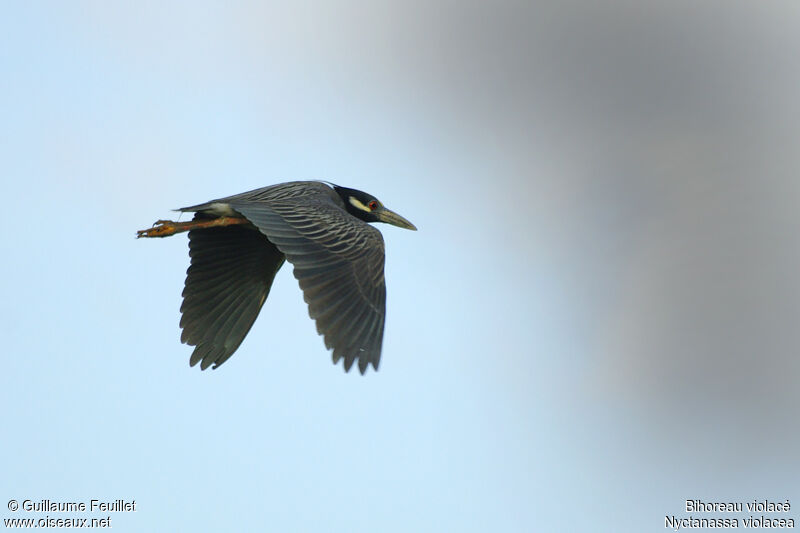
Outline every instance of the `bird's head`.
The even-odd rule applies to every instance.
[[[362,191],[338,186],[334,186],[334,189],[344,202],[345,208],[349,213],[358,218],[367,222],[384,222],[399,227],[412,230],[418,230],[415,226],[405,218],[394,212],[386,208],[378,199],[371,195]]]

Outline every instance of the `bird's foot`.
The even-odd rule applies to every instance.
[[[137,231],[137,238],[146,237],[150,238],[153,237],[165,237],[170,236],[181,231],[187,231],[187,229],[181,229],[180,226],[187,223],[183,223],[166,220],[157,220],[151,228]]]

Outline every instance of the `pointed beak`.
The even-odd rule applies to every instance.
[[[403,217],[389,209],[383,208],[377,214],[378,219],[382,222],[387,223],[402,228],[416,231],[418,229],[413,224]]]

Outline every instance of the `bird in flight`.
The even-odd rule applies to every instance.
[[[165,237],[188,230],[191,264],[187,271],[181,310],[182,342],[195,347],[190,359],[190,366],[200,363],[201,369],[218,367],[235,352],[250,329],[266,299],[277,272],[286,260],[291,263],[309,309],[309,313],[332,356],[334,364],[343,358],[345,371],[349,371],[356,359],[362,375],[370,363],[377,371],[380,359],[385,317],[384,243],[381,233],[367,222],[382,222],[412,230],[417,229],[411,222],[383,206],[379,200],[368,193],[318,181],[298,181],[274,185],[176,210],[195,213],[192,221],[182,222],[159,220],[151,228],[138,231],[136,237]]]

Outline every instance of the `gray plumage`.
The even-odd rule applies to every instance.
[[[191,265],[188,269],[181,308],[182,342],[195,346],[189,364],[217,368],[234,353],[250,329],[268,295],[275,275],[286,259],[292,264],[309,311],[335,363],[343,359],[346,372],[357,361],[362,375],[370,364],[377,370],[380,360],[385,318],[384,242],[381,233],[366,222],[386,222],[410,229],[416,229],[411,223],[385,208],[373,197],[360,191],[308,181],[284,183],[180,209],[184,212],[195,212],[194,221],[200,221],[225,216],[244,217],[250,224],[189,230]]]

